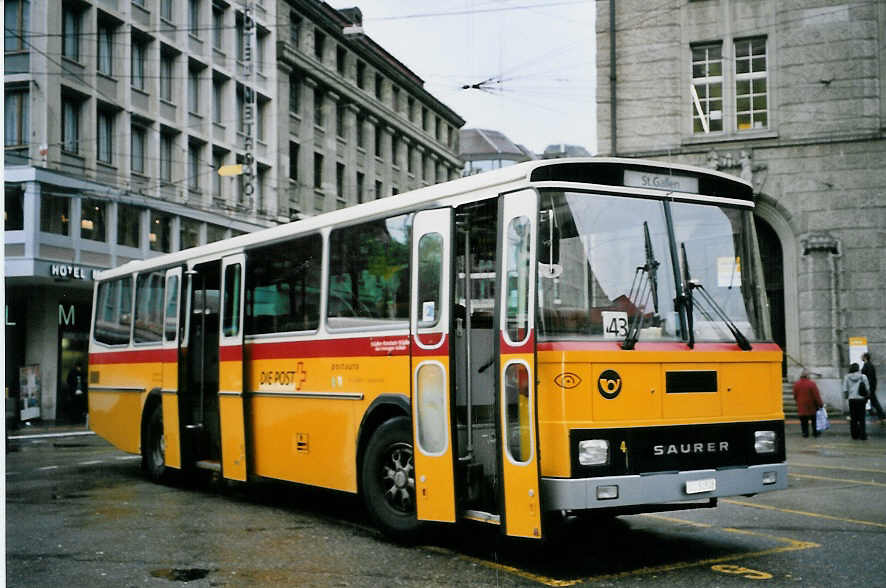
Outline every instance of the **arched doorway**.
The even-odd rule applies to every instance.
[[[785,322],[784,257],[781,242],[776,232],[770,224],[758,215],[755,220],[758,241],[762,262],[765,288],[769,303],[771,329],[774,340],[783,350],[787,349]],[[787,352],[785,354],[782,364],[782,374],[784,378],[787,374]]]

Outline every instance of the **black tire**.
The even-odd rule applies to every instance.
[[[161,482],[166,478],[165,453],[165,438],[163,429],[162,408],[160,403],[156,403],[153,407],[146,423],[142,439],[142,461],[144,469],[151,480],[155,482]]]
[[[413,449],[410,421],[405,417],[398,417],[385,422],[373,433],[365,452],[361,469],[361,487],[363,500],[373,521],[387,535],[399,541],[409,542],[415,539],[420,529],[416,515]]]

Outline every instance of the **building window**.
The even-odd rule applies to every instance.
[[[336,135],[339,137],[345,137],[345,115],[346,107],[341,101],[336,104]]]
[[[365,63],[359,61],[357,62],[356,77],[356,81],[359,88],[365,90],[365,79],[366,67]]]
[[[323,181],[323,165],[324,159],[323,155],[319,153],[314,153],[314,189],[322,189]]]
[[[361,172],[357,172],[356,179],[357,203],[363,203],[365,199],[365,175]]]
[[[97,160],[103,163],[112,164],[113,130],[113,113],[106,110],[98,110],[97,115]]]
[[[336,164],[336,194],[339,199],[344,199],[345,195],[344,181],[345,171],[345,164],[338,162]]]
[[[201,173],[200,164],[200,146],[196,144],[190,143],[188,147],[188,164],[189,168],[188,181],[188,186],[190,190],[200,191],[200,177]]]
[[[201,223],[193,219],[185,218],[180,218],[180,249],[185,249],[198,246],[200,243],[200,233]]]
[[[145,88],[145,72],[146,44],[144,41],[134,38],[132,42],[131,67],[131,84],[133,87],[143,91]]]
[[[200,5],[200,0],[189,0],[188,23],[189,33],[195,37],[199,37]]]
[[[98,199],[81,199],[81,210],[80,233],[81,238],[102,242],[106,241],[106,202]]]
[[[244,40],[245,30],[243,15],[238,13],[236,16],[235,28],[236,42],[236,56],[237,60],[242,62],[244,60],[245,46],[245,38]]]
[[[698,105],[693,97],[691,106],[693,115],[693,133],[718,132],[723,131],[723,94],[722,46],[718,44],[692,46],[692,85],[698,98]]]
[[[345,68],[346,56],[347,52],[345,48],[341,46],[338,46],[336,52],[336,70],[341,76],[345,76]]]
[[[264,142],[266,138],[265,135],[265,131],[266,113],[268,101],[266,100],[258,100],[256,103],[255,113],[256,112],[255,124],[256,140],[260,142]]]
[[[413,155],[414,150],[412,145],[407,145],[407,172],[410,174],[414,174],[414,170]]]
[[[80,36],[81,14],[68,5],[63,5],[62,10],[62,52],[63,56],[76,61],[79,61],[80,54],[79,50],[80,46]]]
[[[410,122],[414,122],[415,101],[413,97],[409,96],[407,100],[407,117]]]
[[[290,24],[289,28],[290,36],[290,41],[292,45],[296,48],[298,48],[299,42],[299,36],[302,20],[296,13],[292,12],[290,14]]]
[[[379,74],[375,74],[375,96],[378,100],[382,100],[383,96],[383,77]]]
[[[392,107],[395,113],[399,113],[401,109],[401,92],[399,88],[400,87],[392,86]]]
[[[146,132],[145,128],[140,126],[132,125],[131,132],[131,167],[133,172],[141,174],[145,174],[145,154]]]
[[[4,231],[23,230],[24,226],[23,194],[20,188],[5,188],[4,214],[5,220],[4,227]]]
[[[174,139],[174,135],[167,133],[161,133],[160,140],[160,179],[165,182],[172,182],[172,158]]]
[[[325,34],[320,31],[315,29],[314,38],[314,55],[316,59],[322,63],[323,61],[325,46]]]
[[[40,208],[41,223],[40,228],[41,231],[65,236],[69,235],[71,198],[45,193],[41,195]]]
[[[361,117],[357,117],[356,126],[357,144],[358,148],[365,150],[366,145],[365,130],[365,119]]]
[[[383,185],[382,181],[376,179],[375,184],[375,199],[381,199],[383,196]]]
[[[226,228],[217,225],[207,224],[207,238],[206,242],[209,243],[219,241],[225,239],[227,230]]]
[[[422,130],[427,131],[429,130],[429,113],[427,108],[423,106],[421,109],[421,126]]]
[[[294,114],[299,114],[300,110],[300,77],[296,74],[289,74],[289,111]]]
[[[193,69],[188,69],[188,108],[191,113],[198,113],[200,108],[199,93],[199,78],[200,72]]]
[[[441,138],[441,122],[439,118],[435,116],[434,121],[434,138],[439,141]]]
[[[383,144],[383,132],[380,126],[376,125],[374,129],[374,156],[381,158],[383,154],[382,152]]]
[[[218,199],[222,199],[222,184],[221,177],[218,173],[218,171],[224,164],[224,154],[219,152],[214,152],[213,155],[212,189],[214,198]]]
[[[79,102],[69,97],[63,97],[62,102],[62,149],[67,152],[76,154],[79,150],[79,126],[80,106]]]
[[[223,49],[224,27],[224,13],[223,9],[213,6],[213,47],[220,51]]]
[[[223,86],[224,82],[221,80],[213,80],[213,123],[221,124],[223,120]]]
[[[161,212],[153,211],[151,213],[149,240],[151,250],[161,252],[167,253],[171,251],[172,221],[172,216]]]
[[[266,32],[259,31],[255,37],[255,58],[254,62],[256,71],[259,73],[264,73],[265,69],[265,47],[267,36]]]
[[[738,131],[757,129],[764,129],[768,127],[767,72],[767,51],[765,38],[742,39],[735,42],[736,126]]]
[[[30,32],[29,22],[30,0],[5,0],[4,4],[5,34],[4,48],[6,52],[20,51],[25,49],[24,35]]]
[[[26,89],[18,89],[14,90],[7,90],[5,94],[5,104],[4,145],[9,147],[12,146],[23,146],[28,143],[29,133],[29,91]]]
[[[290,141],[289,144],[289,179],[296,182],[298,181],[298,169],[299,147],[298,143]]]
[[[243,111],[245,106],[245,99],[243,86],[238,83],[236,90],[236,105],[237,127],[238,133],[245,133],[245,120],[243,115]]]
[[[314,117],[314,125],[322,127],[325,125],[324,108],[324,92],[319,88],[315,90]]]
[[[141,214],[142,209],[134,206],[121,203],[117,205],[117,244],[130,247],[140,247],[140,242]]]
[[[99,23],[98,28],[97,51],[97,66],[98,72],[111,77],[113,71],[113,56],[114,46],[113,39],[114,35],[112,27],[107,24]]]
[[[173,96],[173,82],[174,62],[175,56],[170,54],[166,53],[161,55],[160,70],[160,98],[168,102],[172,102]]]
[[[161,0],[161,18],[167,21],[172,22],[173,16],[173,0]]]

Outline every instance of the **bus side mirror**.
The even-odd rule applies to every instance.
[[[541,212],[539,226],[539,236],[538,261],[541,263],[551,265],[559,264],[560,250],[560,229],[553,224],[553,210],[546,210]]]

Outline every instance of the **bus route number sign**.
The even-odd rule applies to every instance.
[[[628,319],[627,312],[613,311],[601,311],[603,326],[603,330],[604,338],[610,339],[623,338],[627,337]]]

